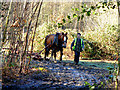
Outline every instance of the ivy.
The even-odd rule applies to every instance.
[[[84,16],[83,14],[81,17],[81,21],[84,17]]]
[[[76,16],[77,18],[77,14],[73,14],[74,19]]]
[[[63,23],[69,22],[68,23],[72,23],[72,21],[74,18],[77,18],[77,21],[79,21],[79,20],[83,20],[84,17],[86,13],[86,16],[90,16],[91,15],[91,13],[93,13],[93,15],[98,15],[98,13],[97,12],[95,12],[96,9],[100,9],[102,7],[103,8],[107,7],[109,9],[109,8],[115,9],[116,8],[116,5],[113,5],[113,3],[112,2],[107,3],[107,2],[99,2],[98,4],[95,5],[93,5],[89,9],[86,4],[85,4],[80,7],[82,8],[82,11],[79,10],[79,8],[72,8],[72,11],[74,11],[73,15],[72,16],[73,16],[72,20],[71,20],[71,16],[70,15],[67,15],[67,19],[68,19],[68,21],[66,21],[65,19],[62,19]],[[61,27],[63,25],[62,23],[58,23],[58,27]],[[81,13],[78,15],[75,12]],[[104,8],[103,11],[106,11]],[[92,12],[92,11],[94,11]]]
[[[68,17],[66,18],[71,19],[69,15],[66,16]]]
[[[63,23],[65,23],[67,21],[64,19],[62,19]]]
[[[79,9],[77,8],[75,8],[75,11],[79,11]]]
[[[91,6],[91,9],[94,10],[95,10],[95,6]]]
[[[87,16],[90,16],[91,15],[91,11],[88,11],[87,14]]]
[[[80,16],[78,16],[78,22],[80,20]]]
[[[82,10],[82,13],[85,13],[86,11],[86,9],[84,7]]]

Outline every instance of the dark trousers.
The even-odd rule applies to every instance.
[[[74,61],[77,65],[79,61],[80,52],[75,51]]]

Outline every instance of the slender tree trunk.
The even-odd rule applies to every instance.
[[[118,46],[118,52],[118,56],[116,60],[118,60],[118,65],[116,78],[115,85],[115,89],[118,90],[118,77],[120,77],[120,47]],[[118,44],[119,46],[120,42],[120,1],[118,0],[117,0],[118,12]]]
[[[23,7],[22,18],[23,16],[25,20],[26,18],[26,12],[25,12],[28,4],[26,0],[25,1]],[[23,37],[24,39],[24,34],[25,30],[23,26]]]
[[[9,8],[8,14],[6,18],[6,22],[5,27],[3,34],[2,43],[2,47],[6,38],[7,27],[8,25],[10,12],[11,11],[12,1],[14,0],[11,0]]]
[[[9,18],[11,10],[12,4],[12,0],[11,0],[8,12],[6,19],[5,28],[3,33],[2,46],[6,43],[6,37],[7,29],[9,21]],[[7,66],[8,66],[10,62],[10,58],[9,58],[7,64]],[[9,57],[10,57],[11,52],[9,52]],[[11,50],[10,49],[10,51],[11,51]]]
[[[79,31],[83,31],[83,20],[80,19],[79,24]],[[81,3],[82,7],[84,5],[84,1],[82,0]],[[81,10],[82,10],[82,9],[81,8]]]
[[[18,37],[19,35],[18,42],[18,47],[17,48],[19,52],[20,60],[20,65],[22,69],[22,64],[24,64],[23,57],[22,59],[24,44],[23,46],[24,42],[23,44],[24,38],[24,25],[23,27],[22,30],[23,28],[23,33],[21,32],[20,34],[18,31]],[[25,0],[23,7],[23,10],[21,12],[21,16],[23,20],[27,18],[25,16],[26,14],[25,10],[26,12],[26,8],[28,4]]]
[[[119,37],[118,35],[119,42],[120,40],[120,1],[118,0],[117,4],[118,6],[118,33]],[[118,75],[120,75],[120,47],[118,47],[118,64],[119,68]],[[120,42],[119,43],[120,45]]]
[[[39,8],[36,20],[34,34],[33,32],[32,43],[31,47],[30,58],[29,59],[27,71],[28,71],[28,70],[30,63],[31,59],[31,55],[33,51],[33,45],[36,32],[37,24],[38,24],[38,20],[40,13],[41,8],[43,1],[44,0],[42,0],[40,4],[39,3]]]
[[[39,4],[38,2],[34,12],[31,14],[30,20],[28,24],[26,37],[25,38],[25,46],[21,59],[21,61],[24,61],[23,60],[26,53],[26,51],[28,44],[28,40],[30,28],[32,21],[32,19],[34,15],[37,10]],[[20,73],[22,72],[23,62],[22,62],[21,63],[19,74]]]
[[[77,24],[77,17],[75,21],[74,30],[75,28],[78,33]]]

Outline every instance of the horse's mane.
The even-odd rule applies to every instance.
[[[46,43],[47,38],[51,35],[55,35],[53,36],[58,35],[62,34],[57,32],[56,34],[50,34],[46,36],[45,40],[44,45],[47,46]]]

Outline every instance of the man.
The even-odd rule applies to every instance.
[[[82,37],[81,39],[81,34],[79,33],[77,33],[77,38],[74,39],[71,45],[71,50],[73,50],[75,52],[74,61],[76,65],[77,65],[79,61],[80,51],[81,53],[84,49],[84,43]]]

